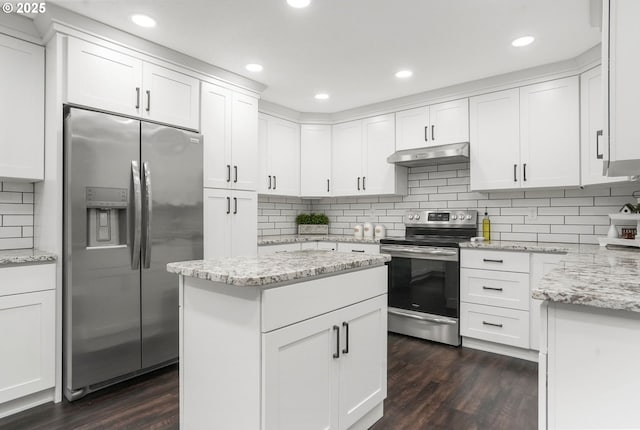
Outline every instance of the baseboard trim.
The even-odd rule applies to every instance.
[[[351,426],[348,430],[366,430],[373,426],[375,423],[383,417],[384,410],[383,409],[383,402],[381,402],[359,420]]]
[[[534,362],[538,362],[539,353],[535,350],[531,350],[505,345],[487,341],[464,337],[462,339],[462,346],[465,347],[484,351],[518,358]]]
[[[53,402],[55,397],[55,391],[54,387],[49,389],[45,390],[29,395],[0,404],[0,418],[6,417],[48,402]]]

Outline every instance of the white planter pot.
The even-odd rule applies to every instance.
[[[328,235],[328,225],[301,224],[298,227],[298,234],[309,234]]]

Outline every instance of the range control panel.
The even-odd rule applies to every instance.
[[[454,210],[452,211],[425,211],[408,213],[405,217],[405,225],[410,225],[414,226],[418,225],[433,226],[443,225],[444,226],[475,226],[477,223],[477,211],[473,210]]]

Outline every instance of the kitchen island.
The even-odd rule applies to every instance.
[[[567,254],[557,267],[548,273],[532,291],[533,298],[546,301],[542,305],[539,369],[539,429],[590,428],[638,428],[640,424],[640,410],[637,406],[637,388],[640,384],[640,283],[640,252],[633,250],[586,248]]]
[[[180,275],[180,428],[242,430],[367,429],[382,416],[386,387],[387,267],[388,256],[313,250],[257,257],[239,257],[171,263],[167,267],[168,271]]]

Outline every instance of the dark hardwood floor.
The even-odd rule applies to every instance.
[[[388,334],[388,396],[385,402],[385,416],[371,429],[376,430],[480,430],[524,430],[537,428],[537,364],[526,361],[468,349],[450,347],[399,335]],[[23,430],[171,430],[178,429],[178,369],[176,365],[103,390],[72,403],[49,404],[0,420],[0,429]]]

